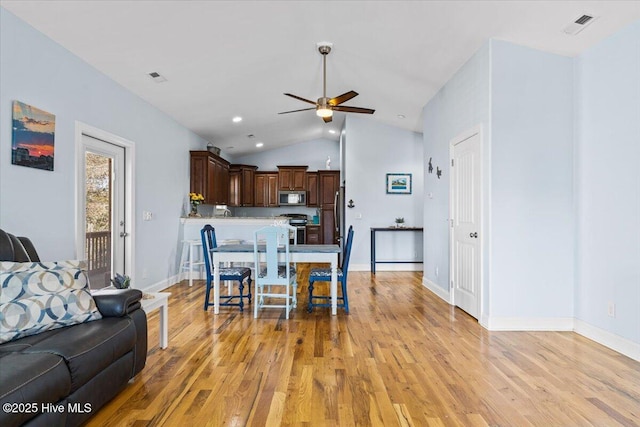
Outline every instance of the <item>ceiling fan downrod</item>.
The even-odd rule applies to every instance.
[[[332,110],[329,103],[329,100],[326,95],[326,56],[330,53],[331,49],[331,45],[327,44],[320,44],[318,47],[319,52],[322,54],[323,60],[323,92],[322,97],[318,99],[317,103],[316,112],[318,116],[325,118],[332,117]]]
[[[318,46],[318,51],[322,54],[323,58],[323,99],[326,99],[326,56],[330,53],[331,49],[331,45],[322,45]]]

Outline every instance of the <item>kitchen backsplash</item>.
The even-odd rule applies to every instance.
[[[274,207],[270,208],[260,207],[240,207],[230,208],[231,211],[234,217],[263,217],[276,216],[289,213],[297,213],[306,214],[309,218],[310,223],[314,215],[317,215],[317,209],[303,206],[291,206],[287,207]]]

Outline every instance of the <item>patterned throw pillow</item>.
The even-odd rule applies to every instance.
[[[90,293],[86,270],[86,263],[82,261],[62,261],[58,262],[30,262],[26,263],[0,262],[0,343],[9,341],[50,330],[102,318]]]

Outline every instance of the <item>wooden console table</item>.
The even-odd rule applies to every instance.
[[[376,264],[381,263],[423,263],[423,260],[402,260],[380,261],[376,260],[376,232],[423,232],[423,227],[371,227],[371,273],[374,274],[376,273]]]

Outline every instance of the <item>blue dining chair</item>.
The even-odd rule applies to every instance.
[[[239,306],[241,313],[244,308],[244,298],[251,304],[251,285],[252,281],[251,276],[251,269],[247,267],[221,267],[216,266],[216,272],[220,277],[220,281],[235,281],[239,282],[239,294],[220,295],[220,306]],[[206,291],[204,307],[205,311],[214,304],[210,299],[210,295],[214,279],[212,262],[211,249],[216,248],[217,244],[215,234],[215,228],[208,224],[202,228],[201,233],[202,245],[204,254],[203,258],[205,263],[206,281]],[[249,292],[244,295],[244,282],[246,278]]]
[[[347,287],[347,278],[350,255],[353,239],[353,226],[349,226],[346,243],[344,250],[344,254],[341,267],[337,269],[337,278],[341,285],[342,295],[337,297],[338,301],[337,306],[344,308],[346,313],[349,313],[349,309]],[[314,307],[331,307],[330,296],[325,296],[313,295],[314,287],[314,282],[331,282],[331,268],[314,268],[310,271],[309,278],[309,291],[308,312],[312,311]],[[322,302],[314,302],[315,299]]]

